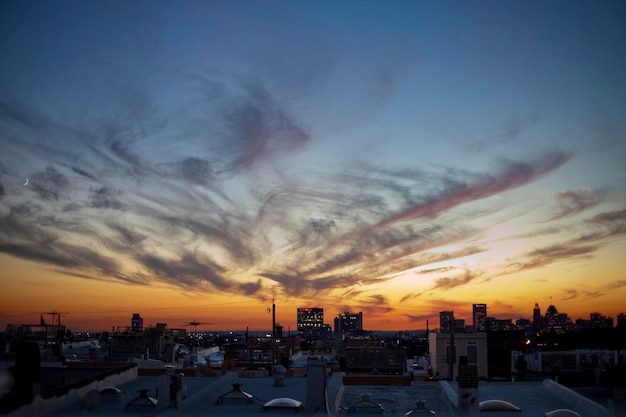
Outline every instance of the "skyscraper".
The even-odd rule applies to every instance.
[[[539,324],[539,321],[540,323],[542,317],[541,315],[541,311],[539,306],[536,302],[533,311],[533,323],[535,324]]]
[[[486,331],[487,304],[473,304],[473,321],[474,331]]]
[[[350,335],[354,334],[363,330],[362,312],[354,313],[345,312],[337,316],[334,321],[334,330],[335,334],[345,334]]]
[[[300,334],[317,334],[321,332],[324,326],[323,312],[323,308],[311,307],[305,308],[297,308],[297,332]]]
[[[454,312],[452,311],[443,311],[439,313],[440,315],[440,332],[443,333],[449,333],[450,331],[450,326],[454,326]]]
[[[142,319],[139,313],[134,313],[131,320],[131,331],[134,332],[139,332],[143,331],[143,317]]]

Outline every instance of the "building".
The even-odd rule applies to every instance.
[[[363,329],[363,316],[362,312],[354,313],[344,312],[336,317],[334,320],[334,331],[336,336],[350,336],[361,333]]]
[[[551,304],[546,311],[544,319],[544,323],[545,325],[543,330],[548,332],[563,333],[566,331],[570,330],[573,326],[567,314],[563,313],[559,313],[556,307]]]
[[[429,344],[430,358],[433,374],[443,377],[448,377],[450,369],[450,365],[452,365],[452,380],[456,380],[458,373],[458,366],[461,362],[460,357],[464,355],[467,359],[467,365],[473,365],[477,367],[479,378],[488,378],[487,333],[464,333],[454,334],[453,350],[450,344],[451,338],[450,334],[438,333],[433,332],[429,334]]]
[[[363,344],[346,346],[343,350],[343,355],[340,359],[340,369],[350,375],[402,375],[405,370],[407,357],[407,353],[406,349],[399,347],[385,347],[382,342],[378,342],[378,346],[375,346]]]
[[[138,332],[140,333],[120,334],[115,334],[111,336],[109,348],[109,352],[110,356],[118,358],[142,357],[146,359],[155,358],[160,358],[164,357],[168,345],[174,346],[174,339],[163,337],[163,335],[155,332]]]
[[[440,317],[440,327],[439,329],[441,333],[449,333],[450,331],[451,326],[453,326],[454,322],[454,312],[452,311],[443,311],[439,313]]]
[[[143,331],[143,317],[142,319],[139,313],[134,313],[131,320],[131,331],[134,332],[139,332]]]
[[[279,345],[275,337],[247,337],[243,344],[237,343],[229,344],[225,346],[225,350],[224,359],[232,362],[235,367],[250,369],[270,369],[272,366],[280,363],[286,367],[289,365],[288,354],[286,345]]]
[[[486,321],[487,325],[487,329],[491,331],[503,331],[501,330],[507,331],[515,329],[512,319],[500,319],[493,317],[488,317]]]
[[[593,329],[614,328],[613,318],[605,316],[597,312],[592,312],[594,313],[590,313],[590,318],[589,322],[588,327]]]
[[[325,336],[328,331],[329,326],[324,324],[324,317],[323,308],[313,307],[309,307],[305,308],[297,308],[297,330],[298,334],[306,336]]]
[[[472,310],[473,312],[473,327],[474,331],[486,331],[487,305],[485,304],[473,304]]]
[[[543,329],[545,322],[543,317],[541,313],[540,307],[538,303],[535,303],[533,310],[533,319],[532,321],[533,325],[533,329],[535,332],[539,332]]]

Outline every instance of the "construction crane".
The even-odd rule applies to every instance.
[[[190,326],[190,332],[192,328],[193,329],[194,335],[194,339],[195,339],[192,343],[192,351],[195,364],[198,364],[198,346],[197,329],[199,325],[211,324],[215,324],[214,323],[204,322],[199,322],[194,319],[194,320],[182,324],[182,326]]]
[[[56,320],[58,326],[61,326],[61,320],[60,320],[62,315],[68,314],[70,313],[64,312],[57,312],[56,310],[52,310],[54,311],[40,313],[43,315],[44,314],[53,316],[52,317],[52,325],[54,325]]]
[[[181,326],[189,326],[190,328],[190,332],[192,328],[194,332],[197,332],[197,328],[199,325],[212,324],[214,323],[204,322],[197,322],[195,319],[192,321],[181,324]]]

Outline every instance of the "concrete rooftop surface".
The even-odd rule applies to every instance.
[[[183,381],[186,396],[180,408],[170,407],[168,398],[161,397],[156,407],[141,407],[126,409],[125,404],[139,396],[139,390],[148,389],[150,397],[156,397],[158,378],[141,376],[119,386],[120,394],[100,394],[98,404],[89,411],[85,407],[85,400],[77,401],[71,405],[53,411],[45,415],[50,417],[95,416],[204,416],[227,417],[261,415],[269,417],[293,414],[293,410],[264,410],[262,405],[275,398],[291,398],[301,402],[304,408],[307,403],[307,377],[286,377],[283,385],[275,385],[273,377],[244,378],[232,373],[219,377],[185,377]],[[413,408],[417,400],[424,400],[428,409],[435,411],[437,416],[449,417],[458,415],[450,397],[455,395],[458,390],[456,383],[416,381],[409,386],[347,385],[336,384],[332,387],[329,377],[328,390],[329,403],[338,394],[337,403],[339,407],[333,415],[360,415],[364,412],[349,413],[348,409],[362,398],[362,394],[367,394],[372,402],[380,404],[384,407],[384,415],[403,416]],[[543,382],[481,382],[479,386],[479,401],[491,399],[505,400],[519,407],[522,411],[483,411],[479,414],[491,417],[543,417],[545,413],[559,409],[570,409],[585,417],[603,417],[585,406],[585,398],[575,394],[576,400],[561,396]],[[233,382],[241,384],[241,390],[254,395],[253,401],[247,405],[243,402],[217,404],[217,398],[231,391]],[[298,415],[328,415],[322,412],[300,409]],[[18,412],[10,416],[29,416]],[[335,375],[334,381],[341,381],[340,375]]]

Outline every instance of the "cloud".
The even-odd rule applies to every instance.
[[[225,290],[229,290],[233,286],[233,282],[224,277],[225,269],[206,256],[201,256],[197,254],[183,251],[177,258],[166,258],[155,255],[147,254],[139,254],[134,258],[152,275],[157,277],[160,281],[190,289],[194,288],[200,291],[208,289],[203,284],[210,284],[212,289]]]
[[[76,166],[72,166],[71,169],[74,172],[82,176],[91,180],[96,180],[96,177],[92,174],[87,171]]]
[[[35,109],[6,102],[0,124],[32,131],[31,145],[12,149],[12,153],[50,161],[30,178],[36,198],[23,206],[11,201],[14,210],[24,210],[18,227],[4,231],[6,249],[57,268],[69,268],[71,258],[61,246],[57,255],[46,259],[37,250],[30,254],[9,245],[38,248],[43,242],[61,240],[74,243],[82,241],[103,259],[97,271],[77,262],[70,273],[90,278],[110,269],[110,279],[127,282],[158,282],[189,288],[255,295],[265,290],[266,279],[276,285],[275,292],[292,296],[342,293],[363,298],[372,287],[390,281],[405,271],[422,267],[414,276],[447,270],[427,266],[487,251],[487,246],[473,242],[484,232],[450,211],[458,206],[525,185],[565,164],[571,155],[560,152],[546,153],[544,157],[525,162],[501,160],[494,173],[480,173],[449,167],[437,170],[420,166],[386,167],[369,162],[350,164],[332,169],[282,171],[284,158],[306,149],[316,138],[309,132],[308,121],[300,116],[276,89],[269,89],[266,80],[241,78],[233,82],[209,80],[196,96],[183,91],[182,104],[173,111],[162,111],[153,96],[137,87],[125,89],[121,80],[111,93],[119,107],[104,116],[86,113],[81,123],[53,120]],[[393,87],[391,77],[384,70],[379,73],[377,99],[383,103]],[[452,288],[475,279],[466,275],[439,279],[434,288]],[[446,246],[462,247],[454,251],[438,249]],[[105,259],[115,259],[118,264],[106,266]],[[30,148],[37,149],[38,154],[29,155]]]
[[[361,312],[362,310],[365,315],[369,316],[386,314],[395,310],[390,304],[386,296],[379,294],[368,295],[365,299],[360,299],[359,302],[361,303],[358,308]]]
[[[217,174],[214,169],[212,163],[207,159],[193,156],[189,156],[178,162],[163,164],[163,174],[179,179],[194,185],[209,186],[218,180]]]
[[[90,199],[89,206],[93,208],[102,209],[109,209],[120,210],[124,209],[124,205],[120,202],[118,197],[121,195],[121,191],[115,190],[105,186],[95,188],[94,187],[90,188]]]
[[[61,194],[66,191],[69,185],[69,180],[55,168],[53,166],[49,166],[44,171],[36,173],[30,176],[29,184],[29,188],[33,189],[39,196],[41,198],[45,200],[58,200]]]
[[[626,233],[626,209],[620,210],[600,213],[587,220],[587,224],[591,225],[600,230],[598,232],[588,235],[583,238],[585,240],[603,238],[611,236],[620,235]]]
[[[560,298],[564,301],[568,301],[577,299],[581,299],[585,300],[597,298],[604,296],[607,291],[598,289],[591,291],[583,289],[579,290],[580,289],[562,289],[563,296]]]
[[[414,323],[418,322],[422,322],[426,320],[434,319],[438,319],[439,315],[436,313],[430,313],[432,314],[421,315],[417,315],[405,314],[404,316],[408,318],[410,322]]]
[[[575,289],[563,289],[562,292],[563,292],[563,296],[560,298],[564,301],[568,301],[574,299],[578,297],[578,291]]]
[[[507,265],[503,269],[502,274],[508,274],[519,271],[543,267],[556,262],[567,259],[588,259],[601,248],[602,241],[608,238],[626,233],[626,210],[616,210],[597,214],[576,226],[584,227],[584,233],[579,237],[564,242],[533,250],[519,256],[518,260]],[[514,237],[534,237],[546,234],[554,234],[558,231],[553,228],[549,228]],[[570,226],[570,230],[576,230],[575,226]]]
[[[560,192],[556,195],[560,208],[559,212],[548,220],[549,221],[562,218],[571,215],[575,214],[597,205],[601,202],[604,194],[590,189],[580,189],[578,190],[568,190]]]
[[[299,150],[309,142],[311,138],[310,134],[285,109],[280,102],[273,97],[260,81],[247,81],[241,86],[242,94],[238,99],[233,98],[231,106],[226,106],[222,114],[224,123],[227,129],[226,134],[226,140],[221,142],[220,149],[220,154],[229,156],[231,161],[230,169],[237,171],[242,168],[251,169],[258,163],[270,159],[274,156]]]
[[[624,287],[626,287],[626,280],[618,280],[609,284],[609,287],[612,289],[618,289]]]
[[[443,272],[447,272],[451,270],[456,269],[455,267],[436,267],[438,268],[433,268],[415,271],[415,273],[419,275],[435,273]]]
[[[626,286],[626,280],[616,280],[589,290],[584,285],[580,288],[573,289],[571,288],[566,288],[562,289],[563,297],[562,295],[562,300],[566,301],[578,299],[586,300],[598,298]]]
[[[436,279],[434,285],[431,289],[450,289],[459,286],[465,285],[469,283],[475,279],[480,277],[482,274],[470,271],[466,271],[462,274],[454,277],[447,277]]]
[[[501,171],[495,175],[483,175],[473,184],[468,184],[455,179],[451,178],[443,192],[428,199],[423,203],[411,206],[378,223],[375,227],[381,227],[420,217],[432,217],[461,204],[486,198],[493,195],[522,186],[553,171],[563,165],[571,158],[571,154],[560,152],[553,152],[531,162],[514,161],[505,159],[500,159]]]
[[[555,245],[539,249],[528,252],[520,257],[520,261],[512,263],[506,266],[504,273],[509,273],[542,267],[566,259],[587,258],[599,248],[595,246]]]
[[[56,241],[49,245],[36,245],[0,244],[0,252],[5,253],[20,258],[52,265],[64,269],[84,271],[91,271],[99,277],[113,277],[117,275],[120,269],[119,264],[114,260],[88,248]]]
[[[455,146],[460,146],[465,150],[474,153],[483,152],[496,146],[509,146],[519,141],[523,134],[527,132],[539,122],[541,118],[538,113],[532,113],[527,116],[521,117],[512,117],[507,120],[497,122],[486,126],[481,126],[480,131],[468,130],[467,126],[460,127],[451,124],[449,119],[433,127],[436,131],[440,132],[447,137],[450,137]]]
[[[532,238],[541,236],[552,235],[557,234],[563,231],[564,229],[554,226],[547,227],[516,235],[514,235],[507,238],[509,239]]]

